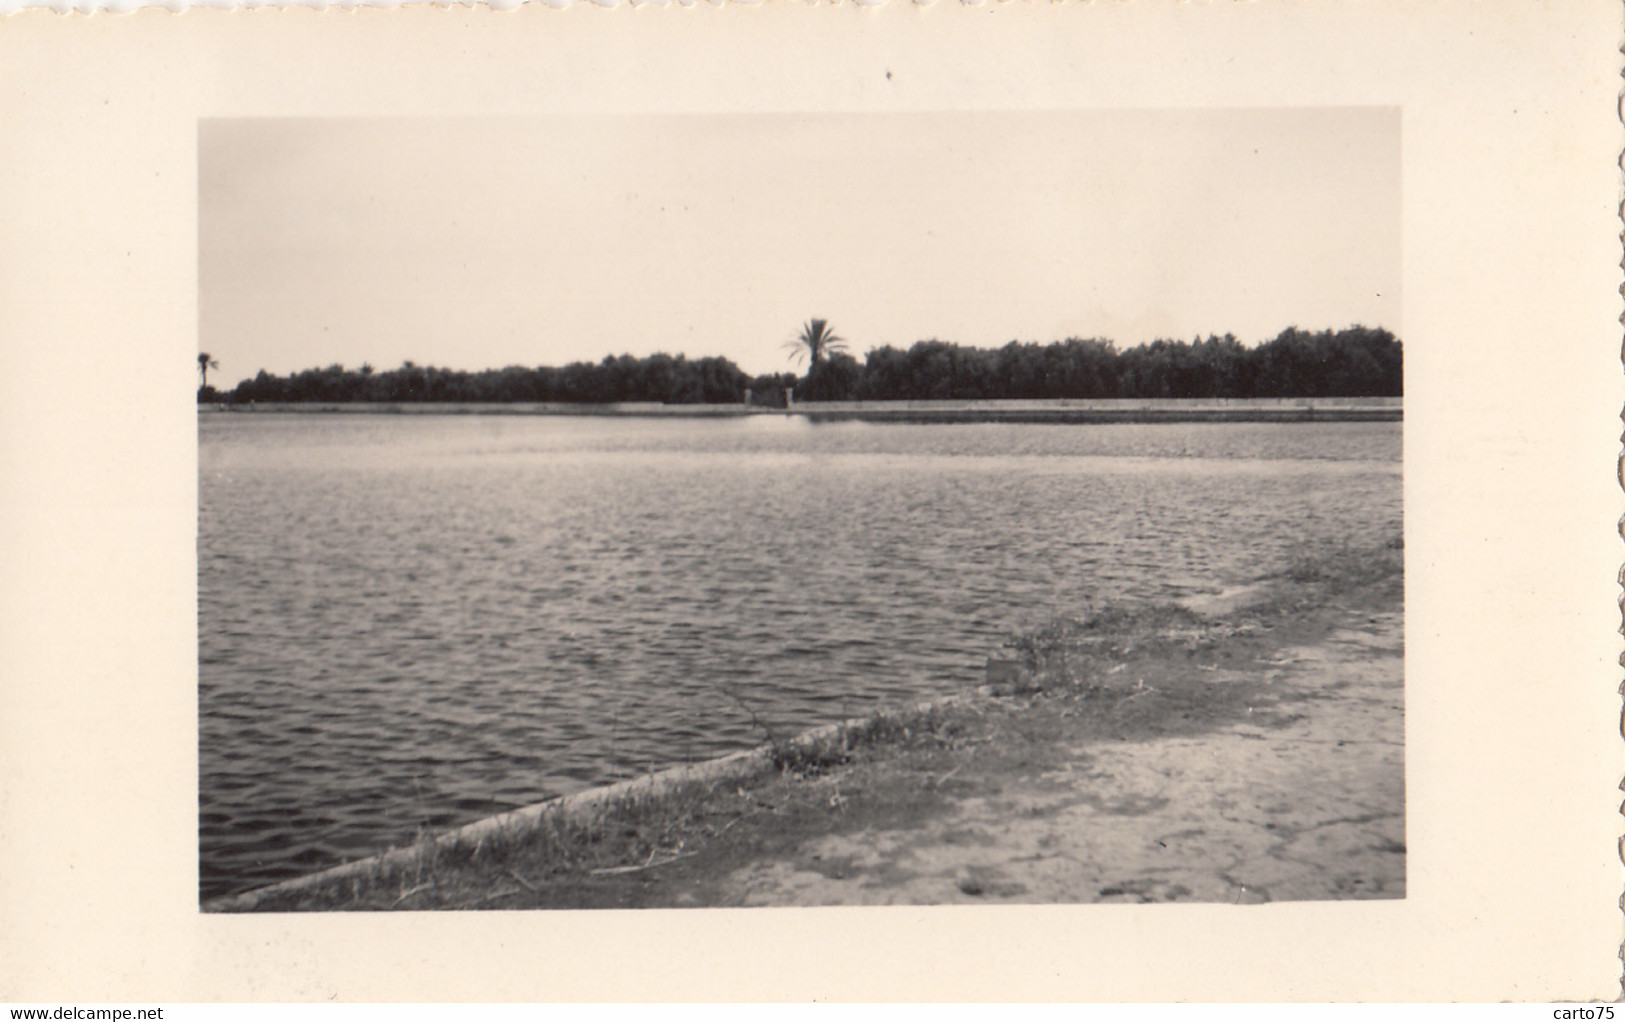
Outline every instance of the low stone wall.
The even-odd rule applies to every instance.
[[[1044,400],[796,402],[787,409],[741,404],[702,404],[616,403],[612,404],[403,402],[399,403],[273,403],[200,405],[201,411],[245,413],[290,413],[521,415],[620,416],[699,418],[757,415],[799,415],[815,421],[1101,423],[1114,422],[1203,422],[1402,421],[1402,398],[1283,398],[1279,399],[1048,399]]]
[[[281,413],[515,415],[722,417],[763,413],[771,410],[738,404],[702,404],[618,403],[596,404],[552,402],[406,402],[388,403],[366,402],[258,402],[254,403],[217,403],[198,406],[202,411],[244,413]]]
[[[1080,423],[1137,422],[1202,422],[1402,421],[1402,398],[1322,398],[1222,399],[1071,399],[1000,401],[932,401],[798,402],[792,411],[817,421],[978,422]]]

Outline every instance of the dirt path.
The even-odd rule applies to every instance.
[[[1235,685],[1248,704],[1234,721],[1196,735],[1068,744],[1039,773],[1008,776],[991,794],[983,784],[960,794],[943,784],[947,806],[898,826],[876,824],[810,837],[787,851],[748,863],[722,877],[707,902],[724,904],[787,905],[1154,901],[1261,902],[1282,900],[1404,897],[1404,824],[1402,618],[1398,609],[1341,609],[1333,629],[1309,644],[1274,648],[1263,664],[1183,667],[1214,685]]]

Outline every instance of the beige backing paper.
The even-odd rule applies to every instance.
[[[1621,937],[1618,537],[1620,408],[1619,5],[1599,0],[994,3],[817,7],[771,0],[755,6],[275,10],[79,17],[28,11],[0,22],[0,772],[0,1001],[703,999],[1458,1000],[1613,999]],[[1403,111],[1408,894],[1404,901],[1282,904],[259,916],[201,916],[196,885],[196,576],[197,126],[200,118],[532,115],[563,112],[882,111],[1377,106]],[[704,266],[674,267],[704,288]]]

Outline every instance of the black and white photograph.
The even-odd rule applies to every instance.
[[[1621,319],[1619,10],[1585,0],[1039,0],[415,3],[59,0],[0,17],[0,1001],[52,1017],[190,1018],[183,1005],[240,1018],[289,1001],[412,1018],[470,1002],[520,1016],[591,1002],[690,1004],[689,1015],[859,1001],[949,1016],[956,1002],[1092,1003],[1108,1014],[1486,1002],[1602,1012],[1620,987]]]
[[[816,115],[659,115],[437,120],[206,120],[199,125],[199,851],[204,910],[487,909],[1392,899],[1405,897],[1400,116],[1395,108]]]

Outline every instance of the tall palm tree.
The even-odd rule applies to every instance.
[[[210,368],[218,369],[219,365],[218,361],[211,358],[210,354],[206,352],[200,352],[197,357],[202,381],[200,387],[207,387],[207,373]]]
[[[846,351],[845,341],[830,331],[827,320],[815,317],[805,324],[799,336],[795,339],[786,343],[786,347],[791,349],[791,361],[798,361],[804,356],[808,358],[809,371],[830,355]]]

